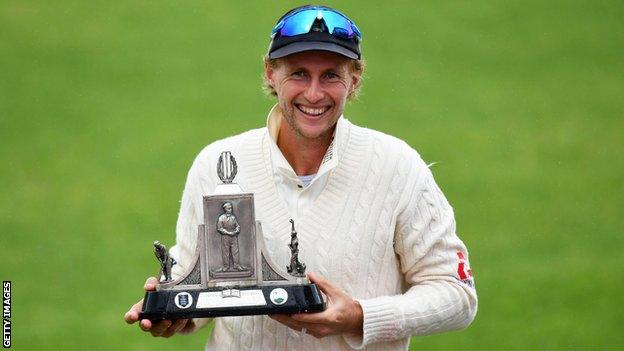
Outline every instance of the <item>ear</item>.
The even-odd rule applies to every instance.
[[[273,67],[269,64],[268,60],[265,60],[264,63],[264,75],[267,82],[273,87],[274,87],[274,79],[275,71]]]
[[[362,73],[361,71],[355,71],[351,73],[352,82],[350,92],[351,93],[357,89],[361,83]]]

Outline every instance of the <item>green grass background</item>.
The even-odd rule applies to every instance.
[[[433,167],[436,179],[455,208],[459,233],[469,247],[480,299],[478,316],[466,331],[411,339],[412,350],[442,350],[615,349],[624,344],[623,254],[624,128],[624,6],[621,1],[474,1],[353,1],[329,2],[356,19],[364,34],[363,51],[368,63],[362,98],[348,106],[346,114],[355,123],[389,133],[409,141]],[[210,329],[185,337],[157,340],[122,322],[123,313],[142,296],[142,283],[157,267],[149,244],[156,239],[172,244],[180,196],[187,171],[198,150],[215,139],[262,125],[272,101],[260,92],[261,58],[267,47],[269,31],[279,15],[301,2],[205,1],[1,1],[0,12],[0,278],[13,280],[13,343],[15,350],[103,350],[202,349]]]

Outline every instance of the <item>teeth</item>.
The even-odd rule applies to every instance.
[[[309,115],[317,116],[322,114],[323,113],[327,110],[327,107],[319,108],[311,108],[300,105],[297,107],[303,112]]]

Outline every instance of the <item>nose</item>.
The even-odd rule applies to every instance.
[[[313,104],[318,102],[323,98],[324,94],[324,92],[319,80],[317,79],[311,79],[309,84],[305,92],[304,96],[309,102]]]

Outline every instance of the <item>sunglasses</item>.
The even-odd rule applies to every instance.
[[[287,37],[309,33],[316,19],[324,21],[329,33],[335,36],[346,39],[351,39],[355,38],[360,42],[363,36],[355,24],[343,14],[335,10],[321,7],[312,7],[299,10],[286,16],[279,21],[273,29],[270,37],[274,39],[277,34]]]

